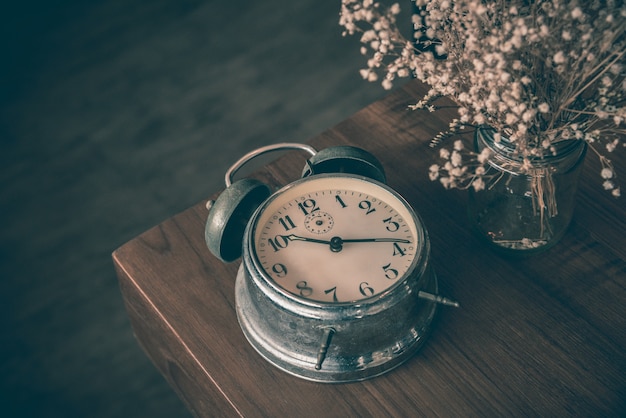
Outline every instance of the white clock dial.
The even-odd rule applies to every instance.
[[[385,186],[367,179],[343,176],[313,178],[292,185],[276,195],[266,203],[254,227],[254,249],[257,259],[267,276],[281,288],[296,296],[311,300],[331,303],[354,302],[381,294],[402,280],[414,265],[421,238],[412,212],[398,195]]]

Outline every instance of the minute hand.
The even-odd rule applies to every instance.
[[[382,242],[403,243],[409,243],[411,242],[405,239],[389,238],[361,238],[347,239],[343,239],[339,237],[333,237],[330,241],[330,250],[334,252],[338,252],[342,251],[344,244],[349,243],[357,243]]]
[[[343,244],[344,243],[365,242],[381,242],[402,243],[408,243],[412,242],[410,240],[394,238],[357,238],[355,239],[342,239]]]

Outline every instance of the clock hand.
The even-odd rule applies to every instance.
[[[291,234],[284,237],[291,241],[303,241],[324,244],[329,245],[332,252],[341,252],[343,244],[343,240],[339,237],[333,237],[330,241],[326,240],[322,240],[314,238],[297,236],[296,234]]]
[[[339,237],[332,237],[330,243],[330,249],[334,252],[338,252],[342,250],[344,243],[372,242],[401,243],[410,243],[411,241],[405,239],[389,238],[365,238],[347,239],[343,239]]]
[[[393,238],[359,238],[357,239],[343,239],[342,242],[344,243],[365,242],[381,242],[402,243],[408,243],[412,242],[410,240]]]
[[[327,240],[322,240],[314,238],[298,236],[294,234],[290,234],[290,235],[283,236],[286,238],[290,241],[303,241],[316,243],[328,245],[332,242]]]

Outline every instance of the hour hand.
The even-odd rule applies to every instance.
[[[329,245],[331,244],[331,241],[318,239],[309,237],[304,237],[293,234],[290,234],[290,235],[283,236],[290,241],[303,241]]]
[[[298,236],[294,234],[291,234],[283,237],[287,238],[290,241],[301,241],[317,243],[327,245],[329,245],[330,250],[333,252],[339,252],[342,250],[344,241],[339,237],[334,237],[329,240],[323,240],[314,238]]]

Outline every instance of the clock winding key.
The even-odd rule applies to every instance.
[[[315,366],[315,370],[321,370],[322,364],[325,359],[327,352],[331,342],[333,336],[335,332],[334,328],[325,328],[323,336],[321,345],[317,357],[317,362]]]
[[[418,297],[429,300],[442,305],[456,307],[456,308],[460,307],[459,302],[450,299],[442,296],[433,294],[423,291],[418,291]]]

